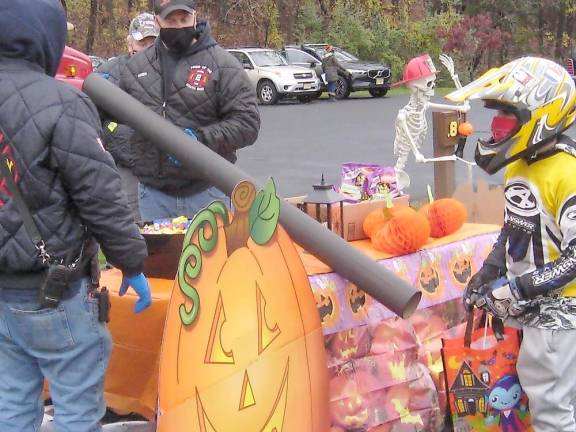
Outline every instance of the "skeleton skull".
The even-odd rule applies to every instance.
[[[424,96],[429,97],[434,96],[435,83],[436,79],[436,74],[431,74],[415,80],[410,81],[406,84],[409,89],[413,92],[411,93],[421,92]]]

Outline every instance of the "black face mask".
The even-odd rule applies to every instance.
[[[170,51],[178,53],[184,53],[189,47],[193,40],[199,36],[199,32],[197,28],[193,27],[184,27],[182,28],[161,28],[159,36],[162,41]]]

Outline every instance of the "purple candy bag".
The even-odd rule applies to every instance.
[[[347,202],[355,202],[373,199],[384,199],[386,190],[393,197],[400,195],[397,187],[395,171],[393,167],[387,167],[376,164],[358,163],[344,163],[341,169],[341,185],[340,192],[348,197]]]

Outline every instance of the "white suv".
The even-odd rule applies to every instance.
[[[314,70],[302,67],[289,65],[282,56],[272,49],[254,48],[240,48],[227,50],[238,59],[243,66],[256,90],[259,101],[263,104],[268,105],[275,104],[279,99],[295,97],[302,102],[307,102],[315,97],[320,88],[320,82]]]

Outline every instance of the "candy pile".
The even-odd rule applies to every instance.
[[[184,234],[186,231],[191,221],[185,216],[181,216],[173,219],[158,219],[152,222],[147,222],[144,226],[139,229],[142,234]]]

